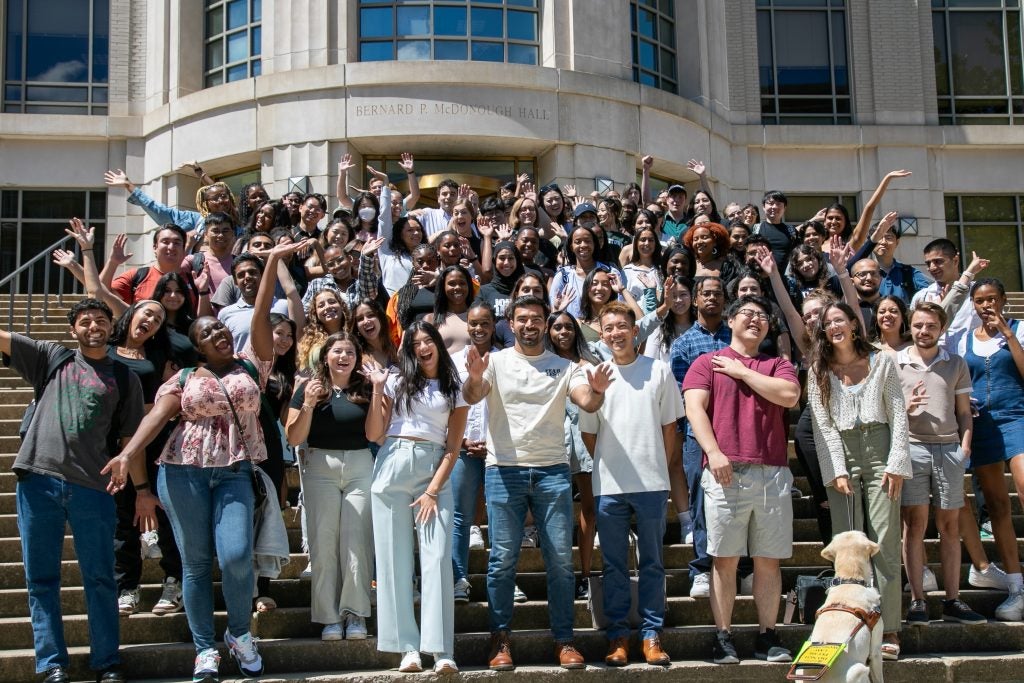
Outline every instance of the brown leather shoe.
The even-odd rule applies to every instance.
[[[515,669],[511,653],[509,633],[506,631],[492,632],[489,662],[489,669],[496,671],[510,671]]]
[[[609,666],[620,667],[628,665],[628,638],[624,636],[610,639],[608,652],[605,658],[605,663]]]
[[[574,646],[572,642],[566,642],[564,643],[556,643],[555,650],[560,666],[565,669],[581,669],[585,667],[585,661],[583,656]]]
[[[655,637],[644,639],[642,644],[642,648],[647,664],[666,666],[670,664],[671,660],[668,654],[662,649],[659,637]]]

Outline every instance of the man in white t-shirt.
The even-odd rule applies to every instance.
[[[638,610],[643,621],[640,631],[646,663],[667,666],[671,661],[659,642],[665,614],[665,573],[662,554],[671,473],[682,480],[683,472],[676,441],[676,423],[684,414],[683,401],[671,369],[665,362],[637,355],[635,346],[638,329],[634,312],[622,302],[613,301],[604,306],[599,316],[602,338],[613,354],[612,381],[601,409],[594,413],[580,412],[580,429],[584,443],[594,456],[593,486],[603,562],[603,605],[608,624],[609,649],[605,661],[610,666],[625,666],[628,662],[629,625],[627,620],[631,600],[628,565],[629,537],[632,516],[636,516],[639,579]]]
[[[488,608],[492,635],[489,665],[492,670],[513,670],[510,642],[514,584],[526,513],[531,510],[536,524],[546,565],[549,618],[554,636],[556,657],[563,668],[584,668],[584,660],[573,644],[575,582],[572,553],[573,507],[569,465],[564,442],[565,397],[585,411],[599,410],[611,380],[611,370],[605,363],[587,371],[546,349],[544,342],[548,306],[541,298],[521,297],[512,303],[507,312],[516,341],[514,347],[481,356],[473,347],[467,353],[467,378],[463,386],[464,399],[472,405],[486,398],[488,411],[487,455],[484,482],[491,546],[487,577]]]

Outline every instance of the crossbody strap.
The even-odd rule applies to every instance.
[[[244,432],[241,425],[237,412],[231,399],[229,393],[221,379],[216,373],[209,371],[220,387],[227,401],[233,417],[236,427],[239,432],[239,436],[243,449],[248,460],[255,465],[247,445]]]

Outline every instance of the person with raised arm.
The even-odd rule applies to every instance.
[[[191,326],[190,337],[207,362],[204,367],[182,369],[167,381],[157,393],[154,406],[120,454],[109,461],[102,471],[123,485],[127,470],[142,458],[146,447],[171,419],[181,417],[161,455],[157,486],[160,500],[174,528],[184,567],[183,594],[185,610],[196,651],[194,681],[218,681],[220,660],[214,626],[213,575],[214,555],[219,562],[228,621],[224,639],[243,676],[260,676],[264,666],[250,630],[251,599],[255,582],[253,562],[254,466],[268,457],[259,418],[261,394],[274,362],[274,340],[269,316],[275,277],[262,278],[253,306],[248,341],[242,353],[236,355],[231,332],[219,319],[208,316],[201,317]],[[280,244],[271,250],[267,263],[268,272],[275,273],[281,258],[303,246],[299,244]]]

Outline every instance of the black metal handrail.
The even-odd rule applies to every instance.
[[[66,236],[45,249],[0,280],[0,292],[6,285],[8,289],[7,331],[14,331],[14,298],[19,292],[21,275],[26,274],[28,279],[26,307],[26,316],[24,332],[30,333],[33,314],[33,303],[36,296],[34,283],[36,266],[42,262],[43,274],[43,291],[37,295],[42,298],[43,307],[40,316],[45,320],[49,313],[51,300],[55,297],[57,306],[62,309],[64,305],[64,295],[72,293],[80,286],[75,278],[65,273],[65,269],[48,262],[54,250],[65,248],[70,244],[77,256],[79,251],[77,242],[70,236]],[[54,267],[58,269],[56,291],[51,292],[51,272]]]

